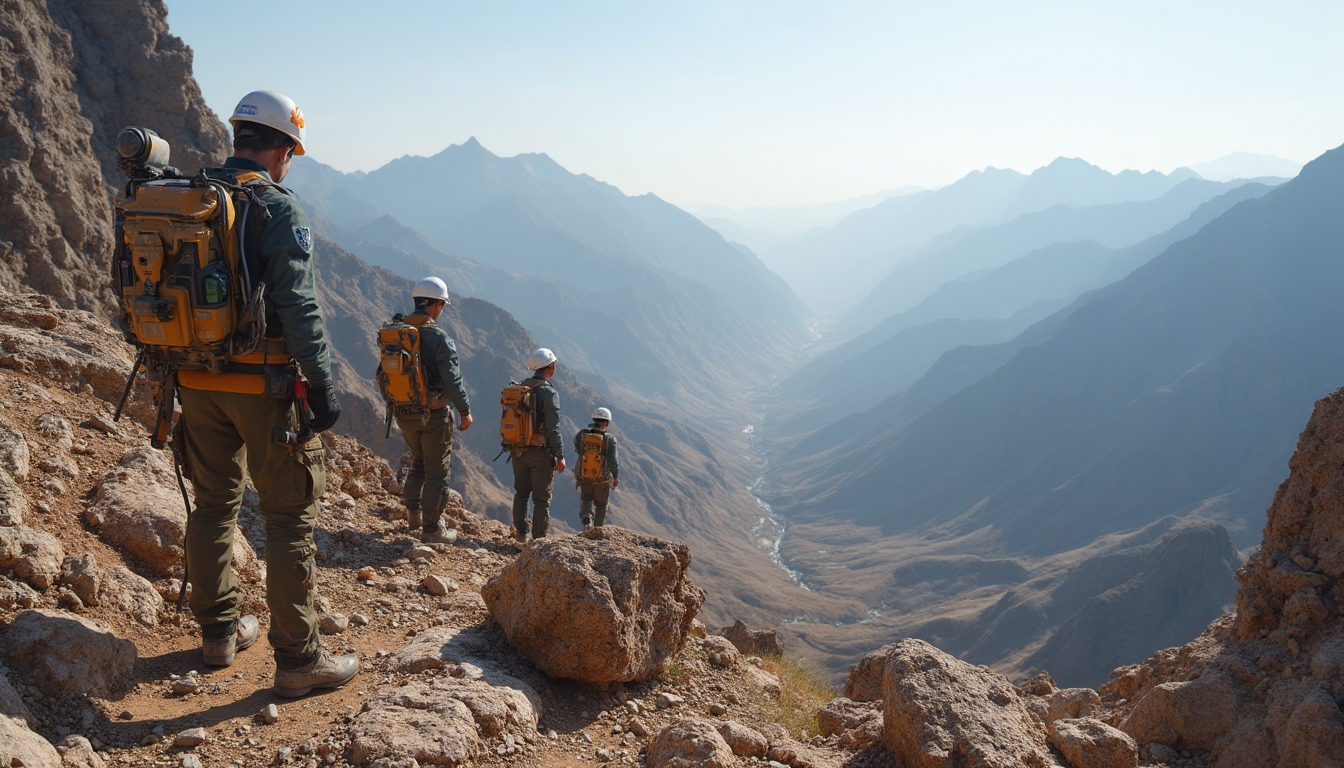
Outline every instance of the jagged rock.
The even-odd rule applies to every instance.
[[[175,737],[173,741],[173,745],[179,747],[185,747],[189,748],[201,745],[207,740],[208,735],[204,728],[196,727],[179,732]]]
[[[64,738],[56,747],[61,756],[63,768],[103,768],[105,761],[94,749],[90,741],[85,736],[72,734]]]
[[[16,429],[6,427],[0,430],[0,468],[15,479],[22,480],[27,478],[30,470],[30,452],[24,434]]]
[[[1344,678],[1344,620],[1338,608],[1344,595],[1344,410],[1344,390],[1338,390],[1318,402],[1289,463],[1290,477],[1278,489],[1268,511],[1262,546],[1238,572],[1237,614],[1215,621],[1201,636],[1184,646],[1160,651],[1142,664],[1116,669],[1101,691],[1116,707],[1107,717],[1154,755],[1163,746],[1198,755],[1214,768],[1344,765],[1344,714],[1337,701],[1338,681]]]
[[[422,763],[458,765],[474,756],[478,748],[477,734],[494,738],[507,734],[518,739],[535,732],[541,711],[540,698],[531,687],[480,655],[488,650],[491,640],[478,630],[437,627],[422,632],[388,658],[389,668],[408,674],[433,669],[445,671],[425,682],[417,681],[370,698],[352,728],[352,760],[362,766],[382,757],[394,759],[414,759]]]
[[[734,754],[739,756],[765,758],[769,748],[769,743],[765,736],[759,732],[734,720],[728,720],[718,726],[718,732]]]
[[[107,474],[98,488],[96,502],[86,510],[85,519],[103,541],[127,551],[138,561],[162,575],[171,575],[180,569],[186,515],[170,459],[165,452],[142,445],[125,452],[116,469]]]
[[[348,617],[343,614],[337,613],[327,614],[322,616],[319,622],[320,631],[324,634],[332,635],[341,634],[348,628],[349,622]]]
[[[739,618],[733,625],[721,628],[718,634],[728,639],[742,654],[763,656],[768,655],[782,655],[784,651],[776,630],[752,630]]]
[[[11,666],[30,683],[49,691],[74,694],[107,695],[132,672],[137,654],[134,643],[119,638],[103,623],[62,612],[37,609],[20,612],[5,636],[4,650]]]
[[[887,647],[883,689],[884,741],[888,750],[910,768],[952,768],[963,765],[974,765],[986,768],[1042,768],[1053,765],[1044,728],[1029,715],[1016,688],[1007,679],[986,669],[965,663],[920,640],[908,639]]]
[[[429,594],[436,596],[444,596],[459,589],[458,583],[454,580],[450,578],[431,574],[427,574],[422,581],[422,584],[426,589]]]
[[[29,506],[28,499],[11,475],[5,469],[0,469],[0,527],[23,525],[24,517],[28,514]]]
[[[1062,719],[1054,722],[1050,736],[1051,742],[1063,755],[1071,768],[1138,768],[1138,747],[1134,740],[1125,733],[1094,718],[1077,719]]]
[[[152,583],[119,564],[108,572],[98,595],[99,602],[103,605],[132,617],[142,625],[152,627],[158,625],[158,618],[164,607],[164,600]]]
[[[836,736],[841,747],[853,750],[862,749],[881,740],[883,719],[880,704],[875,705],[869,702],[856,702],[843,697],[837,697],[827,704],[817,715],[820,734],[825,737]]]
[[[40,597],[33,589],[23,582],[12,581],[4,576],[0,576],[0,609],[10,609],[15,607],[32,608]]]
[[[688,637],[691,622],[706,597],[704,591],[692,583],[686,573],[691,557],[688,546],[606,525],[575,536],[556,537],[538,541],[487,582],[480,592],[492,614],[516,649],[551,676],[599,683],[640,680],[654,674]]]
[[[741,659],[741,655],[737,648],[725,637],[714,635],[707,635],[699,640],[702,649],[710,660],[717,666],[724,667],[731,667],[737,665]]]
[[[38,588],[45,590],[57,582],[61,572],[61,564],[64,558],[64,549],[57,539],[46,532],[21,526],[0,527],[0,568],[13,568],[16,574]]]
[[[740,763],[727,743],[711,723],[699,720],[683,720],[672,723],[657,734],[647,748],[647,768],[736,768]]]
[[[325,431],[321,437],[327,451],[328,485],[357,499],[376,493],[383,493],[394,477],[389,463],[354,438]],[[460,508],[460,494],[457,501]]]
[[[880,700],[883,695],[882,687],[888,654],[892,646],[888,645],[865,654],[856,665],[852,666],[843,690],[844,697],[854,701],[869,701]]]
[[[1057,685],[1049,673],[1045,671],[1041,671],[1020,686],[1023,693],[1047,698],[1059,690]]]
[[[1068,718],[1073,719],[1091,717],[1100,707],[1101,701],[1097,692],[1087,688],[1071,688],[1058,691],[1048,697],[1048,706],[1046,720],[1047,725],[1057,720]]]
[[[66,557],[61,566],[60,583],[70,588],[86,606],[99,606],[98,595],[102,587],[105,576],[103,569],[97,564],[92,553],[86,552]]]

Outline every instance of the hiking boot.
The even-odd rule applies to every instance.
[[[305,665],[292,669],[282,669],[279,657],[272,691],[281,697],[294,698],[307,694],[315,688],[334,688],[342,686],[354,678],[359,671],[359,664],[357,655],[332,656],[323,648],[319,648],[310,662]]]
[[[421,537],[422,543],[431,544],[435,543],[442,544],[452,544],[456,541],[457,535],[457,530],[452,528],[446,528],[441,524],[432,530],[426,530],[422,532]]]
[[[245,615],[232,623],[232,631],[225,630],[226,636],[214,639],[203,637],[202,646],[202,653],[205,665],[217,667],[227,667],[233,663],[237,652],[247,649],[256,641],[259,635],[259,623],[254,615]]]
[[[593,524],[589,521],[584,521],[582,530],[586,532],[593,529]]]
[[[419,508],[413,509],[408,508],[407,513],[408,527],[412,529],[412,530],[419,529],[423,526],[423,517],[422,512]]]

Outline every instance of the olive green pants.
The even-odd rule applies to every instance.
[[[436,530],[447,501],[451,471],[451,459],[454,427],[451,410],[447,407],[432,412],[426,424],[419,414],[397,416],[397,423],[413,459],[404,487],[403,500],[407,509],[422,509],[424,531]]]
[[[552,496],[555,460],[549,451],[543,448],[528,448],[514,452],[511,457],[515,483],[515,493],[512,509],[512,513],[515,530],[521,535],[529,534],[529,525],[527,515],[529,496],[533,503],[533,512],[530,530],[533,539],[544,538],[549,526],[549,509]]]
[[[596,526],[604,526],[611,490],[611,484],[609,480],[602,483],[581,483],[579,487],[580,493],[580,520],[585,525],[592,523]]]
[[[320,646],[316,613],[313,606],[316,571],[313,533],[317,512],[316,500],[325,490],[324,450],[318,438],[294,450],[273,441],[272,431],[277,425],[289,431],[300,431],[295,403],[254,395],[181,389],[181,397],[188,467],[195,491],[195,505],[186,530],[185,548],[192,591],[189,605],[204,631],[240,618],[242,594],[230,563],[245,482],[244,467],[260,497],[260,510],[266,525],[267,599],[270,614],[269,640],[278,655],[306,658]]]

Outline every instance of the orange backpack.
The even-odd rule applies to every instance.
[[[607,437],[605,433],[599,430],[591,429],[585,429],[581,432],[578,477],[581,482],[601,482],[606,478],[607,472],[605,464],[605,450]]]

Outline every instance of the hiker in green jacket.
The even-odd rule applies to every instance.
[[[566,467],[559,425],[560,402],[558,393],[550,381],[555,372],[557,358],[550,349],[540,348],[529,355],[528,366],[534,372],[533,376],[523,381],[523,385],[531,388],[539,403],[541,418],[541,432],[545,439],[543,446],[515,448],[510,456],[515,480],[515,493],[512,509],[515,539],[522,544],[530,537],[536,539],[545,537],[549,526],[549,509],[552,496],[554,473],[564,473]],[[527,515],[529,496],[533,503],[533,513],[530,527]]]
[[[580,493],[580,519],[585,530],[604,525],[611,491],[619,485],[619,457],[616,437],[606,431],[611,423],[612,417],[610,410],[600,406],[593,412],[591,425],[575,434],[574,446],[579,458],[575,474],[575,481]]]

